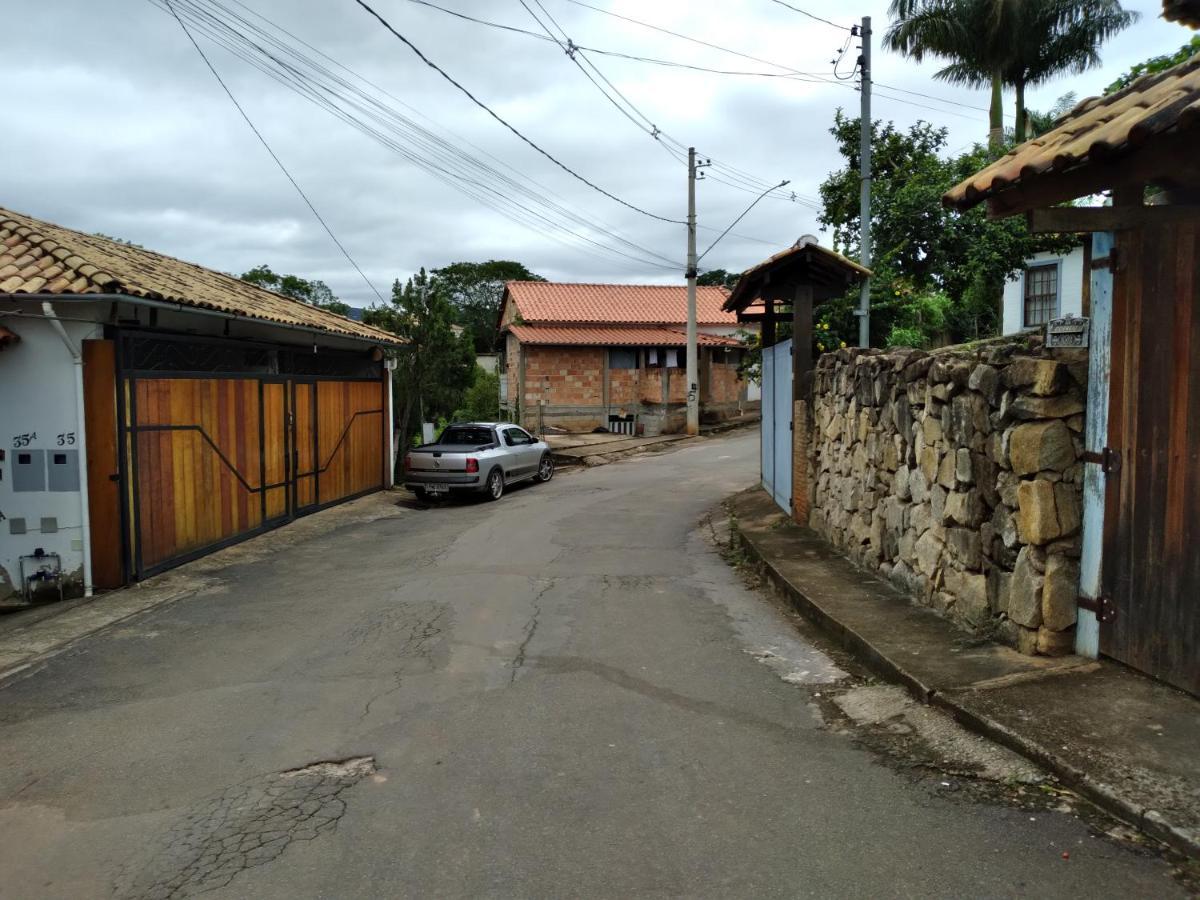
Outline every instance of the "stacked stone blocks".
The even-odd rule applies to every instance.
[[[1086,351],[1045,351],[1036,339],[1023,337],[927,353],[909,348],[886,351],[842,350],[819,358],[814,377],[812,424],[807,459],[811,526],[859,564],[882,573],[905,592],[973,632],[1007,642],[1025,653],[1062,654],[1073,649],[1080,548],[1083,414],[1086,389]]]

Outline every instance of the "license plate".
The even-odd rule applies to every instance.
[[[446,485],[430,484],[425,486],[426,491],[433,494],[448,493],[450,488]]]

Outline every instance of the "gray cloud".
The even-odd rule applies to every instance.
[[[368,304],[374,296],[337,250],[230,104],[173,19],[149,2],[96,3],[91,0],[10,1],[6,30],[7,165],[0,169],[0,204],[78,229],[113,234],[224,271],[239,272],[259,263],[325,280],[349,303]],[[217,69],[346,247],[385,296],[393,279],[459,259],[515,258],[553,279],[673,282],[673,273],[563,245],[481,206],[217,47],[201,42]],[[685,169],[614,109],[554,45],[466,23],[403,0],[378,0],[375,7],[428,54],[506,118],[580,173],[632,203],[673,218],[685,212]],[[790,190],[814,196],[821,179],[839,163],[827,130],[838,105],[856,115],[859,95],[843,86],[704,74],[594,56],[595,63],[656,125],[683,143],[765,180],[791,178]],[[603,222],[632,242],[679,261],[685,252],[684,228],[645,218],[587,189],[517,140],[424,65],[350,0],[245,0],[247,5],[388,90],[425,116],[553,191],[590,222]],[[825,74],[842,34],[764,0],[705,5],[680,1],[593,0],[597,5],[800,69]],[[557,0],[543,2],[578,44],[723,68],[766,70],[766,66],[704,48]],[[1157,4],[1138,0],[1145,20],[1106,48],[1104,70],[1058,81],[1032,93],[1031,106],[1048,108],[1066,90],[1095,94],[1128,65],[1186,42],[1187,31],[1157,19]],[[813,210],[767,198],[735,230],[769,244],[730,235],[704,261],[709,266],[742,269],[817,227]],[[905,125],[921,118],[948,126],[953,151],[985,136],[985,113],[896,93],[897,97],[940,108],[938,112],[880,97],[874,115]],[[877,81],[983,108],[984,92],[958,89],[931,80],[935,65],[916,66],[891,54],[876,53]],[[754,197],[708,179],[698,191],[701,225],[722,230]],[[441,1],[475,16],[538,29],[518,2]],[[849,20],[844,4],[814,0],[807,7],[836,21]],[[864,6],[882,33],[887,5],[873,0]],[[717,235],[701,230],[701,249]]]

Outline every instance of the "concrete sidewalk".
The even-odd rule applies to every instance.
[[[1029,757],[1058,776],[1061,781],[1102,808],[1191,857],[1200,858],[1200,701],[1113,662],[1072,657],[1027,657],[1008,647],[982,641],[961,631],[929,609],[916,606],[885,582],[855,567],[810,530],[795,525],[760,488],[733,496],[728,504],[740,542],[755,563],[799,612],[816,622],[883,676],[904,683],[920,700],[944,708],[960,722]]]

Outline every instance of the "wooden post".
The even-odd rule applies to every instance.
[[[773,299],[764,295],[763,299],[765,311],[762,323],[761,342],[761,347],[766,347],[773,346],[776,342],[776,329],[775,308]]]

